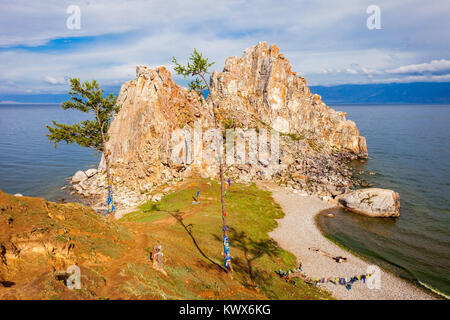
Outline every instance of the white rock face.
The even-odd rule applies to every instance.
[[[72,178],[72,184],[76,184],[81,182],[87,179],[88,179],[88,177],[85,172],[84,172],[80,170],[76,172]]]
[[[15,194],[14,195],[14,196],[19,197],[23,197],[23,195],[19,193]]]
[[[90,178],[96,174],[97,174],[98,170],[93,168],[91,169],[89,169],[85,171],[85,175],[86,174],[88,178]]]
[[[123,84],[117,102],[121,106],[108,131],[109,139],[107,146],[113,183],[114,202],[117,206],[140,202],[149,194],[153,194],[157,186],[191,177],[217,178],[219,171],[218,157],[224,136],[228,146],[236,147],[232,154],[226,154],[226,177],[238,182],[246,183],[255,180],[274,180],[281,185],[321,196],[336,196],[352,186],[351,174],[342,163],[348,159],[368,156],[364,137],[360,136],[355,123],[345,118],[345,113],[336,111],[326,106],[319,96],[311,93],[304,78],[292,71],[290,63],[279,51],[275,45],[268,47],[266,43],[260,43],[244,51],[242,58],[234,57],[227,58],[223,72],[214,72],[211,76],[211,93],[206,102],[196,93],[180,86],[174,82],[169,71],[163,66],[154,69],[140,65],[136,67],[136,78]],[[98,196],[102,202],[108,196],[105,174],[105,157],[101,158],[97,174],[87,178],[92,172],[80,173],[74,176],[73,188],[80,194]],[[234,129],[236,135],[229,138],[218,128]],[[160,197],[155,196],[153,201],[159,201]]]
[[[233,119],[233,123],[243,127],[255,127],[257,123],[265,123],[281,133],[296,135],[315,140],[326,149],[332,149],[352,153],[361,157],[367,157],[366,139],[360,135],[355,123],[346,119],[346,114],[332,109],[325,104],[319,95],[311,93],[305,79],[292,71],[290,63],[275,45],[268,46],[265,41],[245,50],[242,57],[231,57],[226,60],[223,72],[213,72],[211,76],[211,87],[212,93],[216,98],[217,107],[220,113]]]
[[[189,91],[174,82],[169,71],[164,67],[158,67],[154,69],[144,66],[136,66],[136,79],[126,82],[121,88],[117,103],[121,105],[121,110],[115,117],[108,132],[110,139],[107,144],[110,154],[111,171],[115,182],[137,190],[145,190],[149,184],[155,185],[164,183],[183,174],[187,167],[207,168],[212,167],[203,162],[197,163],[192,158],[191,150],[186,148],[176,149],[180,141],[182,146],[189,145],[188,142],[196,138],[192,136],[194,127],[198,122],[200,132],[204,132],[214,124],[212,106],[201,101],[197,93]],[[103,160],[98,170],[104,168]]]
[[[163,196],[163,194],[161,193],[159,193],[155,195],[152,197],[152,202],[157,202],[161,201],[161,200]]]
[[[372,217],[399,217],[400,199],[399,194],[392,190],[376,188],[369,188],[367,189],[362,189],[347,193],[337,197],[339,204],[351,211]]]

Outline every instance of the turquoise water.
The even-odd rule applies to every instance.
[[[44,197],[50,200],[67,199],[71,198],[69,194],[60,188],[67,184],[66,178],[74,174],[75,170],[84,169],[96,166],[100,159],[89,149],[73,145],[60,144],[56,150],[46,137],[48,131],[45,124],[52,124],[51,120],[66,123],[71,123],[86,119],[88,115],[72,110],[63,110],[58,104],[0,105],[0,189],[11,194],[20,193],[26,196],[33,196]]]
[[[450,105],[340,105],[333,108],[347,112],[347,117],[355,121],[362,135],[366,136],[370,159],[366,162],[354,161],[352,165],[355,173],[376,187],[392,189],[399,192],[401,202],[400,219],[373,219],[341,210],[334,210],[335,218],[330,218],[323,215],[319,217],[319,225],[328,236],[356,252],[376,262],[404,278],[433,288],[450,296]],[[376,172],[370,176],[368,172]]]

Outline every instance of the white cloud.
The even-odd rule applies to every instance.
[[[434,73],[450,71],[450,60],[442,59],[440,60],[434,60],[428,63],[417,64],[413,64],[399,67],[394,69],[388,70],[385,72],[392,74],[404,74],[425,73],[427,72]]]
[[[291,62],[293,70],[300,74],[307,74],[308,84],[334,84],[351,82],[376,81],[389,77],[386,72],[410,66],[431,65],[418,68],[437,68],[436,63],[448,62],[450,49],[450,2],[425,4],[418,0],[389,1],[379,0],[383,24],[383,30],[368,30],[366,26],[366,7],[372,3],[368,0],[312,1],[285,2],[265,0],[190,1],[172,0],[159,1],[121,0],[50,0],[43,2],[17,0],[2,3],[0,14],[0,73],[0,91],[18,91],[33,90],[37,92],[63,91],[68,90],[64,78],[76,76],[85,79],[98,79],[102,85],[113,85],[134,78],[136,64],[156,65],[169,65],[173,54],[183,62],[194,47],[215,61],[214,69],[221,70],[227,56],[241,55],[243,50],[261,41],[274,42]],[[51,46],[46,50],[30,50],[16,45],[41,46],[54,39],[84,37],[94,37],[84,46],[74,41],[69,51],[70,41],[65,45],[65,50],[58,50],[62,45]],[[71,4],[79,5],[81,10],[81,30],[66,29],[66,8]],[[405,72],[395,77],[412,75]],[[9,80],[15,85],[7,85]]]
[[[66,79],[60,77],[58,78],[53,77],[49,76],[45,76],[45,82],[46,82],[53,85],[64,84],[68,83],[67,82]]]

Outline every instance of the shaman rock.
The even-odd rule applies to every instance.
[[[110,139],[107,144],[107,149],[110,153],[111,171],[115,179],[119,178],[120,183],[131,189],[145,190],[149,184],[160,184],[178,177],[177,173],[185,170],[187,165],[193,162],[191,152],[188,148],[173,149],[173,146],[186,143],[192,139],[191,131],[195,123],[200,124],[203,130],[213,127],[213,115],[212,108],[194,92],[189,91],[174,82],[169,71],[163,66],[153,69],[143,66],[136,66],[136,79],[126,82],[121,88],[117,102],[122,108],[112,123],[108,133]],[[190,171],[201,168],[205,164],[200,162],[190,167]],[[174,154],[183,161],[174,161]]]
[[[346,119],[346,113],[336,111],[330,108],[322,101],[320,95],[312,94],[306,83],[305,78],[297,76],[296,72],[292,72],[290,63],[274,44],[268,48],[265,41],[245,50],[242,57],[229,57],[222,72],[214,72],[211,77],[212,92],[220,114],[227,119],[230,124],[247,127],[255,127],[266,125],[282,133],[305,139],[325,151],[339,151],[348,152],[360,157],[367,157],[367,148],[365,138],[361,136],[354,122]]]
[[[144,66],[136,66],[136,78],[123,84],[117,102],[122,107],[109,127],[107,147],[113,179],[114,200],[117,206],[143,202],[163,184],[171,184],[186,177],[217,178],[219,173],[218,155],[222,152],[225,165],[225,176],[233,181],[245,183],[256,180],[273,180],[298,192],[333,197],[344,193],[352,186],[351,173],[345,164],[348,159],[368,156],[365,140],[359,133],[354,122],[345,119],[345,113],[335,111],[324,104],[318,95],[311,94],[305,80],[291,71],[290,63],[274,45],[268,48],[265,42],[245,50],[243,58],[231,57],[226,60],[224,71],[211,74],[211,94],[206,101],[196,93],[180,86],[174,82],[169,71],[164,67],[151,68]],[[74,186],[75,191],[85,196],[98,196],[101,203],[105,202],[107,192],[105,180],[105,160],[103,156],[97,173],[84,182]],[[236,151],[230,156],[225,150],[230,142]],[[236,129],[231,140],[223,129]],[[274,148],[271,135],[275,132],[279,138],[273,140],[280,147]],[[244,142],[240,150],[237,146],[239,141]]]

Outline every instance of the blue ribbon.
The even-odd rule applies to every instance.
[[[224,251],[225,260],[224,263],[225,267],[229,270],[231,269],[230,262],[231,262],[231,258],[229,245],[229,241],[227,236],[225,235],[223,235]]]
[[[107,200],[108,208],[108,214],[112,213],[115,209],[115,207],[113,203],[112,192],[112,186],[110,185],[108,189],[108,196]]]

